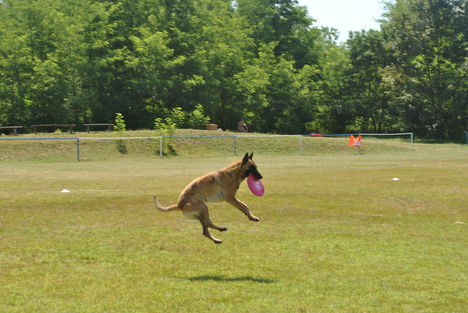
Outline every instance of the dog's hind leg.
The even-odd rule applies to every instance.
[[[212,236],[209,231],[208,228],[207,222],[204,216],[203,215],[199,217],[199,219],[202,225],[203,231],[203,235],[210,239],[215,243],[217,244],[221,244],[222,242],[222,240],[220,240]]]
[[[205,220],[208,227],[221,231],[226,231],[229,229],[226,227],[221,227],[214,224],[212,222],[209,216],[208,209],[207,207],[204,214],[204,216]]]
[[[218,244],[222,243],[222,241],[212,236],[209,231],[208,227],[214,228],[218,230],[223,231],[227,230],[227,228],[220,227],[213,224],[209,218],[208,209],[206,205],[203,201],[196,199],[192,199],[185,204],[183,210],[185,215],[191,215],[197,218],[200,222],[202,226],[203,230],[203,235],[205,236],[214,242]]]

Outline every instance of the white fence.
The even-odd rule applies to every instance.
[[[76,142],[76,160],[80,162],[81,156],[81,145],[82,141],[99,140],[111,140],[115,141],[122,140],[139,140],[146,139],[159,140],[159,156],[164,157],[164,140],[177,139],[194,139],[192,140],[208,139],[212,138],[217,139],[225,138],[226,139],[232,139],[232,150],[233,154],[237,154],[238,140],[244,138],[297,138],[297,148],[300,153],[304,153],[304,138],[311,137],[335,137],[355,135],[370,136],[409,136],[412,144],[414,141],[413,133],[407,132],[409,133],[393,133],[389,134],[375,133],[336,134],[324,134],[302,135],[258,135],[254,134],[250,135],[230,135],[208,136],[162,136],[140,137],[66,137],[20,138],[0,138],[0,140],[20,140],[24,141],[31,140],[39,141],[44,140],[70,140]]]

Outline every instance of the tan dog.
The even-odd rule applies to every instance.
[[[246,153],[242,160],[234,162],[221,170],[212,172],[197,178],[187,185],[180,195],[177,203],[168,207],[163,207],[158,201],[156,195],[153,199],[157,209],[163,211],[182,210],[185,215],[196,217],[201,222],[203,229],[203,234],[219,245],[222,241],[212,236],[209,231],[208,227],[216,229],[220,231],[226,231],[227,227],[220,227],[213,224],[209,217],[208,208],[205,202],[214,202],[225,201],[231,204],[243,212],[251,221],[259,221],[259,219],[251,213],[247,205],[240,201],[236,197],[236,193],[241,183],[249,174],[253,174],[257,179],[261,179],[262,175],[258,171],[256,165],[252,159],[253,153],[249,155]]]

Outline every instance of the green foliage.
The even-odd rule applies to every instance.
[[[466,65],[466,30],[468,26],[466,15],[466,1],[458,0],[451,1],[443,0],[400,0],[393,4],[389,4],[387,19],[383,24],[383,31],[386,37],[386,45],[388,50],[393,56],[392,65],[395,70],[386,72],[394,75],[394,90],[392,90],[393,101],[398,108],[403,123],[420,135],[444,138],[459,137],[467,127],[468,106],[466,104],[466,96],[468,89],[466,82],[466,77],[468,73]]]
[[[121,135],[123,135],[126,131],[126,126],[123,114],[119,113],[117,113],[115,114],[114,127],[114,131],[120,132],[118,133]]]
[[[190,128],[199,129],[205,129],[206,125],[210,122],[210,118],[207,116],[205,114],[203,106],[199,104],[197,104],[194,110],[188,114],[188,118],[187,123]]]
[[[171,119],[176,128],[181,128],[185,127],[186,123],[186,118],[187,114],[183,111],[181,107],[175,107],[171,112]]]
[[[405,129],[392,129],[394,125],[392,118],[396,118],[396,107],[391,105],[390,91],[383,82],[385,78],[385,69],[389,64],[390,54],[383,46],[382,32],[371,30],[352,33],[350,38],[347,43],[350,49],[349,52],[351,67],[346,71],[347,77],[345,88],[348,92],[347,98],[354,100],[355,104],[351,109],[354,121],[347,126],[347,131],[382,132],[385,130],[398,131],[402,131]]]
[[[173,136],[176,128],[176,123],[169,117],[164,119],[159,118],[155,118],[154,123],[154,128],[160,135],[161,136]]]
[[[104,122],[113,118],[115,111],[124,114],[129,129],[152,128],[156,117],[170,117],[177,126],[202,128],[210,120],[224,129],[235,129],[241,116],[257,131],[287,133],[295,133],[307,131],[338,132],[357,127],[362,131],[415,131],[420,136],[448,138],[460,137],[467,127],[466,42],[466,0],[399,0],[386,3],[387,10],[381,22],[382,30],[355,32],[346,44],[339,45],[335,42],[336,30],[316,27],[305,9],[295,0],[243,0],[127,1],[61,0],[39,1],[8,0],[0,3],[0,124],[27,125],[39,123],[75,123]]]
[[[166,137],[169,136],[174,136],[176,128],[176,123],[169,117],[168,117],[164,119],[160,118],[155,118],[154,123],[154,129],[157,137],[158,136]],[[164,138],[163,141],[163,153],[167,154],[169,152],[174,150],[171,144],[171,138]],[[158,142],[155,149],[159,152],[160,146]]]
[[[125,123],[123,114],[119,113],[115,113],[114,127],[114,131],[118,132],[120,136],[124,135],[126,131],[126,125]],[[117,150],[122,154],[127,154],[128,150],[126,145],[122,139],[121,139],[117,141]]]

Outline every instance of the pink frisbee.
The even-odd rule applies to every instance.
[[[250,190],[254,195],[258,196],[262,196],[264,193],[264,186],[260,179],[259,181],[254,175],[250,174],[247,179],[247,183]]]

